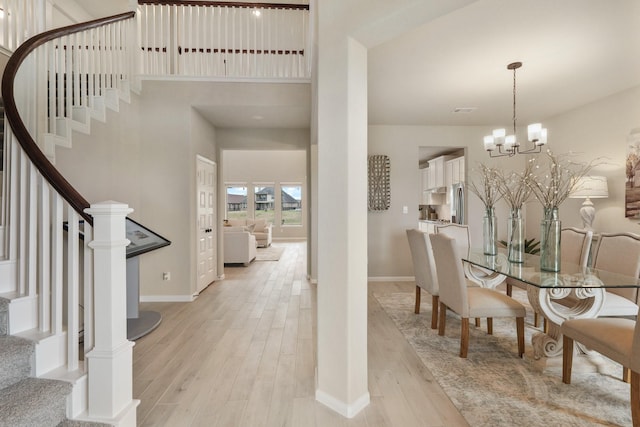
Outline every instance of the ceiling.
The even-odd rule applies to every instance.
[[[477,0],[369,49],[368,54],[368,107],[370,124],[395,125],[464,125],[507,126],[511,125],[513,102],[512,96],[513,73],[505,68],[509,62],[522,61],[524,66],[517,71],[517,114],[520,125],[546,119],[618,92],[640,85],[640,0]],[[311,114],[311,89],[309,84],[268,84],[254,96],[242,90],[242,86],[220,83],[233,103],[229,105],[200,98],[197,109],[217,127],[309,127]],[[102,0],[77,0],[105,13],[109,3]],[[457,107],[472,107],[471,113],[453,113]],[[232,96],[232,89],[238,89],[238,96]]]
[[[369,50],[369,124],[437,125],[510,125],[512,115],[512,72],[506,69],[508,62],[521,61],[524,66],[517,71],[517,113],[520,124],[542,120],[640,84],[640,0],[518,0],[478,0]],[[452,113],[457,106],[477,108],[471,113]]]

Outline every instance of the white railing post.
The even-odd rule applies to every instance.
[[[127,205],[110,201],[90,205],[86,212],[94,218],[94,239],[89,245],[94,251],[94,318],[94,349],[87,354],[88,366],[88,418],[99,420],[108,420],[118,426],[136,426],[136,407],[140,401],[132,399],[132,348],[134,343],[127,340],[126,287],[126,247],[129,242],[125,237],[125,216],[133,211]]]

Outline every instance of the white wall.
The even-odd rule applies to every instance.
[[[279,194],[279,184],[298,183],[302,186],[302,226],[283,226],[276,221],[273,226],[273,238],[306,238],[308,226],[307,209],[308,203],[307,178],[307,152],[302,150],[289,151],[277,150],[224,150],[220,158],[223,169],[223,183],[247,184],[249,197],[255,184],[264,183],[273,183],[278,187],[274,190]],[[220,202],[224,202],[224,191],[220,197]]]
[[[624,231],[640,233],[640,225],[624,217],[625,189],[625,165],[627,150],[627,137],[631,129],[640,127],[640,86],[630,90],[619,93],[545,121],[549,131],[550,148],[555,152],[564,153],[572,151],[577,153],[576,160],[587,161],[600,158],[607,163],[591,171],[592,175],[603,175],[607,177],[609,190],[609,199],[592,199],[596,210],[596,216],[593,226],[595,232],[615,232]],[[579,212],[583,199],[567,199],[560,207],[560,217],[563,226],[583,227]],[[539,223],[542,216],[542,209],[539,202],[528,204],[527,213],[528,220],[526,224],[527,236],[539,236]]]
[[[140,283],[143,299],[189,300],[194,292],[196,280],[194,255],[196,243],[195,186],[196,154],[216,161],[215,142],[215,129],[191,108],[188,99],[177,97],[160,82],[144,82],[142,97],[134,96],[131,105],[121,102],[119,113],[109,111],[106,124],[92,121],[91,135],[73,133],[73,148],[69,150],[58,148],[56,165],[62,173],[89,201],[116,200],[127,204],[135,210],[130,217],[170,240],[170,246],[140,256]],[[162,272],[171,272],[171,281],[162,281]]]
[[[173,242],[169,250],[160,249],[141,259],[141,294],[149,298],[156,296],[170,296],[187,297],[193,294],[197,278],[195,266],[196,228],[196,205],[195,194],[196,172],[196,154],[216,162],[215,130],[193,109],[189,97],[177,97],[173,87],[162,82],[144,82],[140,121],[142,145],[144,149],[140,154],[142,161],[141,168],[145,171],[141,183],[141,215],[150,226]],[[171,281],[162,281],[162,272],[171,272]]]
[[[390,171],[391,201],[389,210],[381,212],[368,212],[368,277],[373,278],[413,278],[413,269],[406,234],[406,228],[418,228],[418,208],[420,193],[420,174],[418,166],[419,147],[462,147],[466,149],[465,164],[467,181],[474,178],[478,162],[489,164],[498,164],[483,150],[482,136],[488,132],[488,128],[469,126],[369,126],[368,155],[381,154],[390,156]],[[482,243],[482,218],[485,208],[476,196],[467,191],[467,210],[466,215],[470,229],[472,244],[479,247]],[[503,239],[506,234],[506,219],[508,214],[506,206],[499,204],[497,208],[499,234]],[[500,159],[500,165],[504,167],[521,168],[521,159]],[[408,206],[408,214],[403,214],[403,206]]]
[[[505,169],[521,170],[526,157],[491,159],[482,148],[481,138],[490,128],[476,127],[398,126],[369,126],[369,154],[385,154],[391,157],[391,208],[385,212],[370,212],[368,216],[368,275],[373,278],[406,278],[414,276],[404,229],[416,226],[417,210],[416,198],[419,193],[419,173],[417,167],[418,147],[423,146],[466,146],[467,180],[472,179],[478,162],[495,165]],[[624,218],[624,196],[626,139],[631,129],[640,126],[640,88],[634,88],[544,121],[549,131],[549,149],[556,153],[576,152],[575,161],[588,161],[601,156],[608,163],[598,167],[591,173],[608,176],[609,199],[593,199],[597,211],[593,226],[596,232],[626,231],[640,233],[640,225]],[[482,242],[481,225],[483,206],[476,196],[467,191],[468,207],[467,213],[473,245],[480,246]],[[525,207],[526,237],[539,239],[539,225],[542,214],[541,204],[533,198]],[[564,226],[582,227],[579,211],[583,199],[568,199],[560,206],[560,217]],[[508,208],[502,200],[497,209],[499,238],[505,239]],[[409,206],[409,214],[402,214],[402,206]]]

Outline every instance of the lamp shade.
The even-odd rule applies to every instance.
[[[603,176],[583,176],[578,181],[574,189],[569,196],[571,198],[608,198],[608,193],[607,178]]]

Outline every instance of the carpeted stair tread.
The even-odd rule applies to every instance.
[[[34,349],[34,344],[27,340],[13,336],[5,336],[0,336],[0,361],[2,361],[2,369],[0,369],[0,389],[2,389],[16,383],[29,376],[31,372],[30,362]]]
[[[58,425],[65,419],[67,397],[71,391],[72,387],[70,383],[55,380],[32,378],[27,378],[0,391],[0,427],[45,427],[49,426],[54,427]]]

